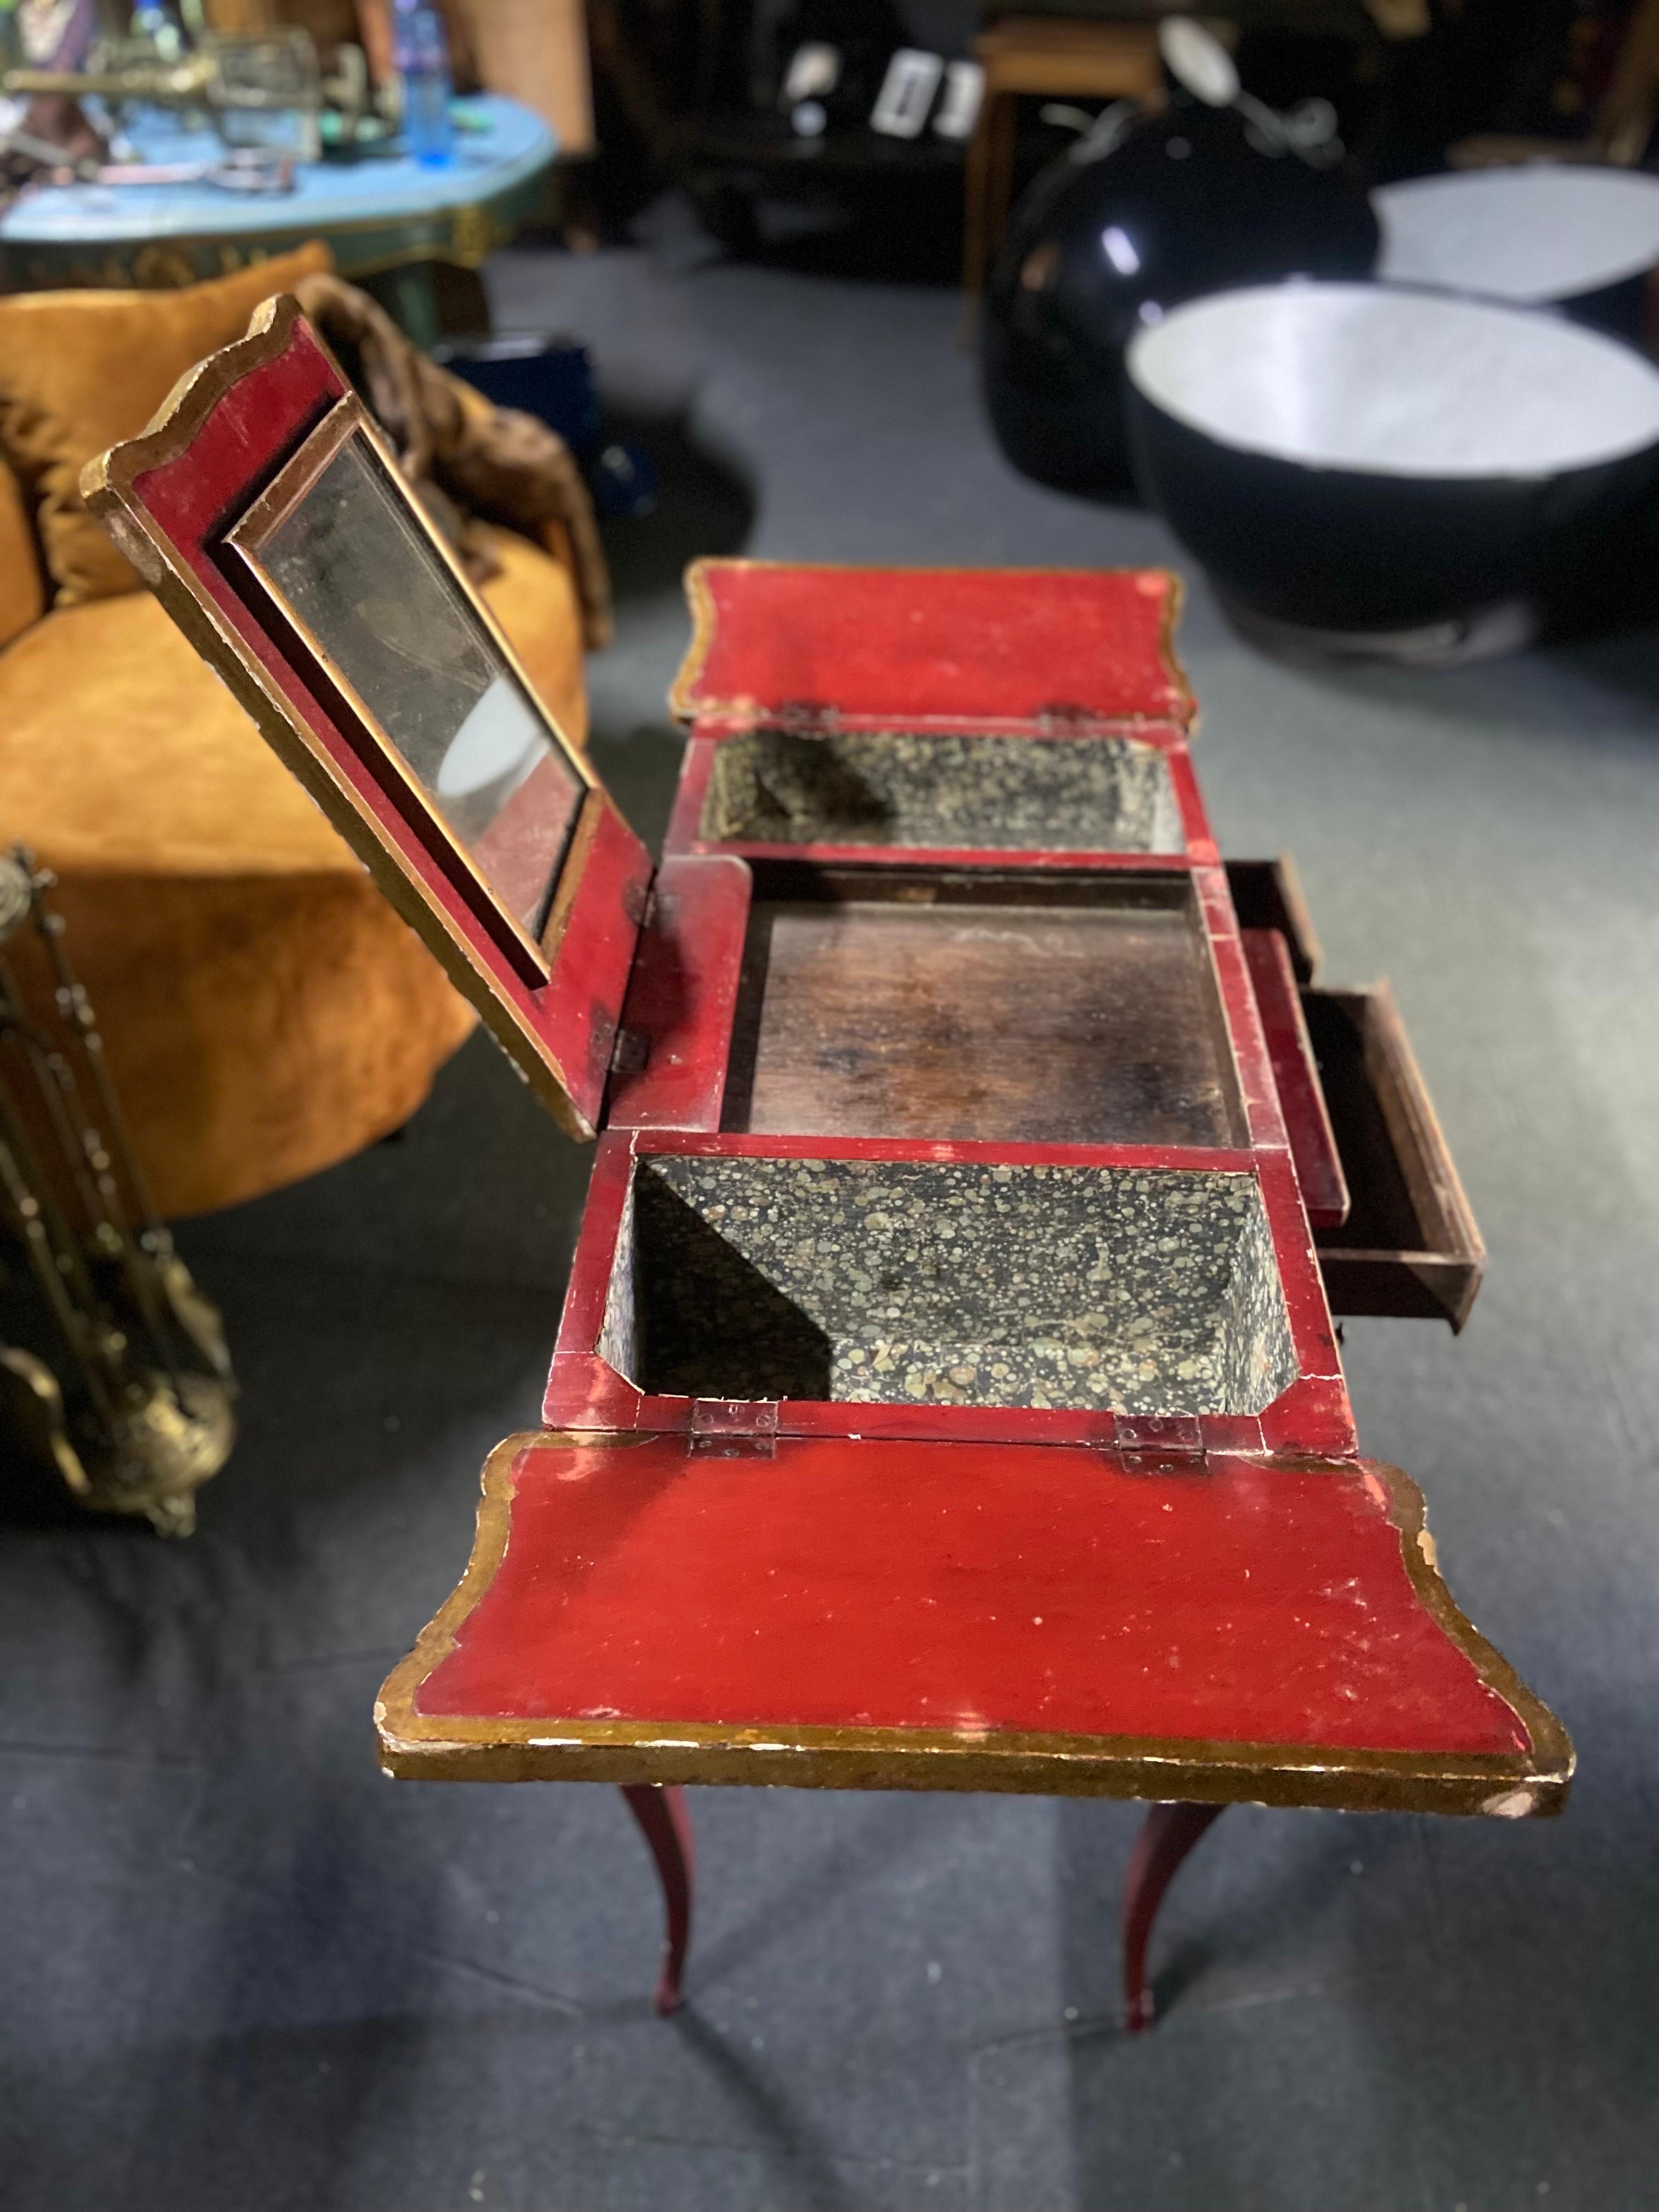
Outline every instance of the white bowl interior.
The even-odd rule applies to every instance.
[[[1418,479],[1534,478],[1621,459],[1659,442],[1659,371],[1627,347],[1547,313],[1376,285],[1295,283],[1218,294],[1178,308],[1134,337],[1127,368],[1138,391],[1171,417],[1226,446],[1309,465]]]
[[[1536,162],[1527,166],[1410,179],[1380,188],[1370,198],[1382,234],[1376,275],[1387,282],[1449,288],[1525,304],[1566,301],[1631,278],[1659,263],[1659,175]]]

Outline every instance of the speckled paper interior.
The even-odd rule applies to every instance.
[[[707,1397],[1108,1409],[1139,1415],[1258,1413],[1289,1384],[1297,1369],[1260,1190],[1247,1174],[1090,1168],[658,1156],[640,1162],[613,1275],[601,1354],[648,1392]]]
[[[896,732],[814,735],[763,727],[726,740],[717,750],[700,823],[700,836],[710,841],[1017,850],[1164,852],[1181,849],[1181,827],[1164,758],[1155,748],[1120,738],[932,735]]]

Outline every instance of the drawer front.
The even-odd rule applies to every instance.
[[[1310,1223],[1316,1230],[1340,1228],[1347,1220],[1351,1204],[1341,1158],[1326,1105],[1287,942],[1276,929],[1246,928],[1242,933],[1246,961],[1263,1027],[1298,1182]]]
[[[1319,1230],[1315,1239],[1331,1310],[1337,1316],[1384,1315],[1444,1319],[1457,1331],[1468,1318],[1485,1269],[1486,1250],[1391,993],[1382,982],[1364,990],[1303,989],[1302,1003],[1351,1198],[1349,1218],[1340,1228]]]
[[[1316,982],[1322,957],[1320,944],[1292,858],[1287,852],[1272,859],[1228,860],[1224,865],[1231,894],[1241,930],[1274,930],[1285,939],[1297,984],[1304,987]]]

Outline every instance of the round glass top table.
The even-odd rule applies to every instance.
[[[376,279],[374,289],[416,343],[429,343],[438,334],[430,267],[436,262],[474,269],[539,207],[558,144],[550,128],[532,110],[507,98],[483,94],[457,106],[458,127],[453,157],[443,165],[426,165],[401,155],[301,164],[288,193],[248,193],[201,183],[112,185],[79,182],[26,192],[0,214],[0,289],[13,291],[74,287],[166,289],[224,275],[317,238],[327,240],[343,276]],[[173,115],[149,110],[127,131],[138,161],[176,164],[220,159],[223,149],[214,133],[187,129]]]

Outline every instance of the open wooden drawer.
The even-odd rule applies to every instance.
[[[1284,854],[1272,860],[1231,860],[1226,868],[1236,910],[1244,931],[1275,931],[1285,944],[1350,1202],[1342,1225],[1319,1225],[1315,1239],[1329,1306],[1335,1316],[1383,1315],[1445,1319],[1456,1332],[1466,1322],[1485,1271],[1486,1250],[1391,992],[1384,981],[1355,991],[1316,988],[1322,951],[1292,860]],[[1279,1070],[1281,1091],[1295,1093],[1296,1070]],[[1274,1040],[1275,1067],[1284,1042]]]
[[[1302,1005],[1351,1198],[1351,1212],[1342,1227],[1320,1229],[1316,1242],[1329,1305],[1336,1316],[1382,1315],[1444,1318],[1456,1332],[1468,1318],[1485,1269],[1486,1250],[1390,990],[1381,981],[1366,989],[1303,988]]]

